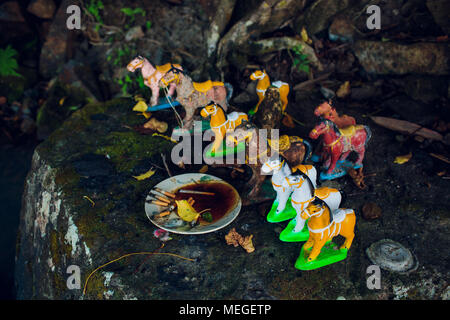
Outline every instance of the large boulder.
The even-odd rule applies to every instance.
[[[238,217],[228,227],[212,233],[194,236],[171,234],[172,239],[161,248],[161,241],[152,235],[156,228],[147,218],[144,211],[145,196],[153,186],[168,177],[164,169],[158,169],[152,177],[139,181],[132,177],[145,172],[154,164],[163,168],[160,152],[169,154],[173,143],[158,136],[141,135],[129,128],[146,121],[130,110],[135,103],[132,99],[120,99],[101,103],[92,103],[75,112],[46,140],[36,148],[25,184],[18,237],[15,275],[18,299],[304,299],[335,299],[342,296],[348,299],[385,299],[398,297],[398,287],[406,288],[411,297],[419,299],[442,298],[446,286],[447,270],[442,262],[446,259],[446,230],[448,226],[448,198],[444,197],[446,181],[437,176],[427,176],[415,158],[428,156],[416,154],[407,164],[400,166],[392,162],[399,146],[389,142],[392,138],[386,130],[372,127],[374,134],[367,151],[364,167],[367,172],[378,172],[369,182],[373,188],[369,194],[351,196],[355,192],[352,181],[339,180],[334,183],[349,195],[343,206],[359,210],[367,200],[374,201],[383,209],[383,221],[369,222],[358,218],[355,240],[346,260],[314,271],[302,272],[293,268],[302,244],[281,242],[278,237],[284,225],[267,223],[266,215],[271,205],[244,207]],[[381,290],[366,289],[367,276],[366,267],[372,264],[365,255],[365,249],[372,243],[386,237],[395,239],[414,251],[422,265],[416,273],[409,275],[382,272]],[[224,237],[233,227],[243,236],[252,234],[255,251],[249,254],[241,248],[227,245]],[[208,173],[218,176],[233,184],[240,192],[245,186],[245,178],[230,178],[230,168],[209,168]],[[160,253],[171,253],[195,260],[189,261],[170,255],[140,255],[130,256],[101,268],[90,277],[83,296],[83,287],[89,275],[98,267],[127,254],[156,251]],[[69,289],[67,285],[70,265],[79,266],[81,275],[81,289]],[[154,115],[171,123],[176,123],[170,111],[160,111]],[[173,175],[199,170],[182,170],[168,161]]]

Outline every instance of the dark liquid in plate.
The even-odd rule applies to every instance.
[[[193,207],[198,212],[209,208],[213,219],[212,222],[207,222],[200,217],[200,223],[203,224],[214,223],[228,213],[236,206],[238,197],[236,191],[226,183],[213,181],[211,182],[202,182],[190,184],[182,187],[175,192],[176,200],[186,200],[191,197],[195,200]],[[180,189],[207,192],[211,192],[215,195],[206,195],[186,193],[179,193]]]

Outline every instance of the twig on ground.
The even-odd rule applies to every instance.
[[[164,166],[169,176],[172,177],[172,174],[169,168],[168,167],[166,160],[166,156],[162,153],[161,152],[161,157],[163,161]]]

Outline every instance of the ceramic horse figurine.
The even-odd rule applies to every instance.
[[[257,70],[251,74],[250,79],[256,81],[254,80],[258,80],[256,88],[257,93],[259,100],[257,104],[254,109],[249,112],[249,114],[255,114],[258,110],[259,106],[263,100],[265,95],[266,89],[271,85],[277,87],[279,91],[280,95],[280,99],[282,102],[282,112],[284,113],[288,102],[289,84],[280,81],[276,81],[271,84],[268,76],[265,71]]]
[[[193,117],[196,109],[205,105],[212,101],[216,103],[222,107],[224,111],[227,111],[228,105],[228,101],[231,97],[233,90],[231,84],[210,80],[200,83],[193,82],[191,78],[182,70],[174,65],[163,75],[160,81],[164,86],[168,86],[175,82],[176,85],[177,101],[183,106],[186,112],[185,118],[183,120],[183,128],[190,130],[193,124]]]
[[[138,69],[141,69],[141,73],[144,81],[144,84],[151,89],[152,93],[151,100],[151,106],[155,106],[158,102],[160,86],[159,81],[168,70],[173,66],[181,70],[182,70],[181,65],[177,64],[173,64],[168,63],[161,66],[153,66],[147,58],[140,56],[136,56],[127,66],[128,71],[134,72]],[[170,83],[168,91],[168,96],[172,97],[175,92],[176,87],[176,83]],[[145,112],[146,107],[145,110],[134,110]]]
[[[302,241],[297,238],[304,227],[305,220],[301,218],[303,212],[314,199],[318,198],[324,201],[330,207],[332,211],[338,209],[342,199],[342,195],[337,189],[326,187],[321,187],[316,189],[314,184],[309,177],[299,170],[295,173],[285,178],[285,180],[281,185],[287,189],[292,189],[291,199],[291,203],[296,212],[296,216],[280,234],[280,239],[284,241]]]
[[[210,117],[210,126],[213,131],[215,135],[215,139],[212,147],[211,152],[214,153],[221,148],[224,137],[227,132],[234,131],[234,129],[244,121],[248,121],[248,117],[247,114],[240,112],[231,112],[227,116],[221,106],[214,102],[210,102],[209,104],[204,107],[201,111],[201,116],[205,118]]]
[[[229,141],[237,145],[242,142],[245,142],[245,164],[251,168],[252,172],[252,177],[246,184],[245,193],[247,196],[242,196],[243,203],[250,204],[260,199],[259,195],[261,190],[261,187],[266,177],[265,175],[261,175],[261,167],[266,160],[271,157],[273,151],[268,143],[267,139],[259,139],[259,128],[250,122],[243,122],[238,126],[237,126],[232,134],[228,134],[226,138]],[[269,200],[269,198],[265,198],[262,200]]]
[[[285,181],[292,173],[291,169],[286,162],[287,161],[278,155],[267,160],[261,167],[261,172],[266,175],[271,174],[272,176],[272,185],[277,195],[274,203],[278,204],[274,213],[274,217],[269,218],[275,222],[280,222],[292,218],[292,216],[286,216],[286,219],[277,219],[277,216],[281,214],[285,209],[289,198],[293,190],[288,184],[286,187]],[[312,181],[314,189],[316,187],[315,180],[316,182],[317,172],[313,165],[300,165],[295,168],[301,170]]]
[[[325,244],[339,234],[346,239],[340,249],[345,252],[344,258],[346,257],[346,253],[350,248],[355,235],[354,230],[356,219],[355,213],[353,209],[339,209],[332,212],[330,207],[322,201],[316,199],[302,212],[301,216],[304,220],[308,219],[308,224],[309,236],[308,241],[302,246],[302,252],[312,249],[306,261],[306,263],[316,260]]]
[[[362,163],[364,156],[366,146],[371,137],[371,131],[369,127],[364,125],[354,125],[341,129],[339,129],[332,121],[323,118],[311,131],[308,136],[312,139],[316,139],[323,134],[323,150],[322,157],[325,158],[324,166],[328,168],[326,172],[320,175],[321,179],[327,179],[334,178],[334,171],[338,160],[343,162],[347,157],[351,151],[355,151],[359,155],[354,165],[354,169],[362,167]]]
[[[336,109],[332,106],[331,101],[327,101],[329,102],[324,102],[318,106],[316,108],[314,112],[315,116],[320,117],[322,117],[335,123],[338,128],[343,128],[352,125],[356,125],[356,123],[355,118],[344,114],[345,115],[339,116],[339,115],[336,111]]]

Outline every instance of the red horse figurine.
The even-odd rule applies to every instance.
[[[355,125],[349,126],[344,129],[340,129],[331,121],[326,119],[322,119],[309,134],[310,139],[316,139],[323,134],[323,150],[322,157],[326,157],[324,164],[328,168],[325,174],[321,174],[321,178],[328,179],[337,177],[334,172],[338,160],[343,161],[347,158],[351,151],[355,151],[358,155],[354,168],[362,167],[362,163],[365,152],[365,148],[371,136],[371,131],[369,127],[362,125]]]
[[[343,128],[351,125],[355,125],[356,123],[355,119],[353,117],[346,115],[339,116],[335,108],[331,106],[331,101],[327,102],[324,102],[317,107],[316,108],[314,112],[315,116],[322,117],[333,122],[337,125],[338,128]]]

